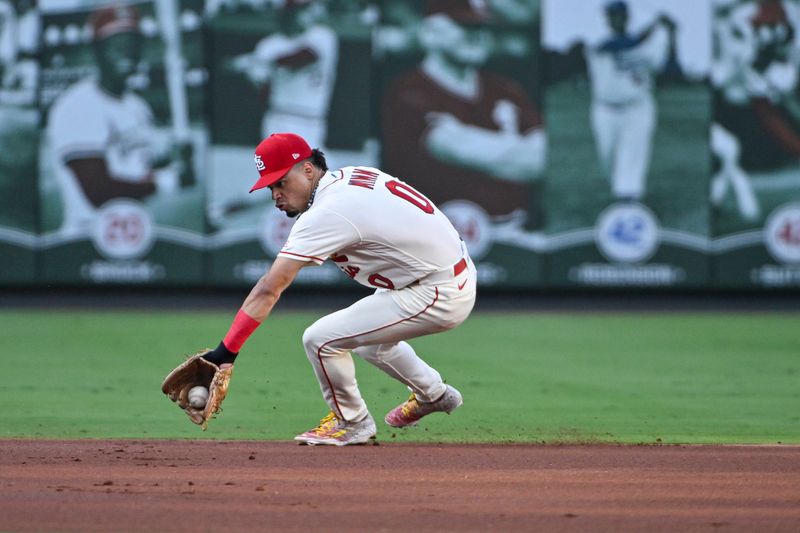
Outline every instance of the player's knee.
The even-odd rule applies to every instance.
[[[303,333],[302,342],[306,352],[309,357],[316,357],[319,350],[324,342],[321,337],[321,333],[315,323],[308,327]]]
[[[331,336],[329,328],[322,327],[318,321],[307,328],[304,332],[302,339],[303,345],[308,357],[313,358],[320,356],[331,356],[341,351],[336,339]]]

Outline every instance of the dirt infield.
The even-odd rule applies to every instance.
[[[480,446],[387,444],[349,448],[303,447],[291,443],[195,441],[56,441],[0,440],[0,531],[149,532],[350,531],[765,531],[800,531],[800,446],[717,447],[705,446]]]

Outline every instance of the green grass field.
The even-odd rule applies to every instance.
[[[464,393],[465,405],[452,416],[434,415],[415,428],[399,431],[379,423],[380,441],[498,442],[741,443],[800,443],[800,331],[797,314],[571,313],[476,313],[464,325],[451,332],[412,341],[418,352]],[[0,310],[0,334],[6,340],[5,373],[0,389],[4,404],[0,436],[47,438],[194,438],[286,440],[313,425],[327,411],[299,341],[305,326],[323,313],[278,311],[250,340],[239,359],[223,414],[204,433],[159,392],[161,379],[189,351],[218,342],[233,314],[224,312],[20,311]],[[358,359],[360,385],[376,419],[406,397],[406,389],[376,369]]]

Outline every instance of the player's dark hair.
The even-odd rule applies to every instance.
[[[328,168],[324,153],[318,149],[312,149],[312,152],[310,158],[311,163],[322,170],[327,172]]]

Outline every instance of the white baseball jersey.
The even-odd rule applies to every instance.
[[[668,48],[664,41],[653,36],[641,43],[636,44],[632,37],[611,37],[596,47],[586,47],[586,55],[593,96],[597,101],[613,105],[622,105],[648,98],[652,90],[652,73],[660,68],[666,60]]]
[[[303,33],[293,36],[281,34],[273,34],[261,40],[256,47],[254,54],[257,60],[271,65],[269,111],[311,117],[323,118],[327,116],[331,96],[335,79],[338,54],[338,40],[332,29],[322,26],[311,26]],[[279,65],[278,61],[307,49],[315,55],[314,61],[298,68],[291,68]]]
[[[62,94],[54,103],[50,111],[47,130],[50,151],[54,161],[55,172],[64,200],[65,216],[62,230],[85,231],[89,229],[95,209],[85,196],[75,177],[65,163],[74,159],[93,157],[103,157],[114,179],[131,182],[143,182],[151,172],[152,162],[151,140],[153,136],[153,118],[151,109],[145,101],[133,93],[127,93],[119,99],[101,90],[94,79],[86,79],[75,84]]]
[[[312,206],[297,220],[279,256],[294,259],[312,261],[319,264],[330,258],[348,275],[363,285],[377,288],[400,289],[435,272],[451,269],[463,256],[460,238],[457,232],[444,214],[422,194],[403,182],[373,167],[347,167],[325,174],[320,180]]]
[[[358,387],[351,350],[413,391],[421,401],[433,402],[447,389],[440,374],[419,357],[406,340],[455,328],[468,317],[475,303],[477,272],[451,223],[426,197],[403,182],[372,167],[346,167],[326,174],[320,180],[312,205],[296,222],[279,256],[318,263],[330,258],[347,274],[363,285],[378,288],[374,293],[343,309],[320,319],[304,331],[303,344],[326,403],[337,416],[348,421],[360,421],[370,413]]]

